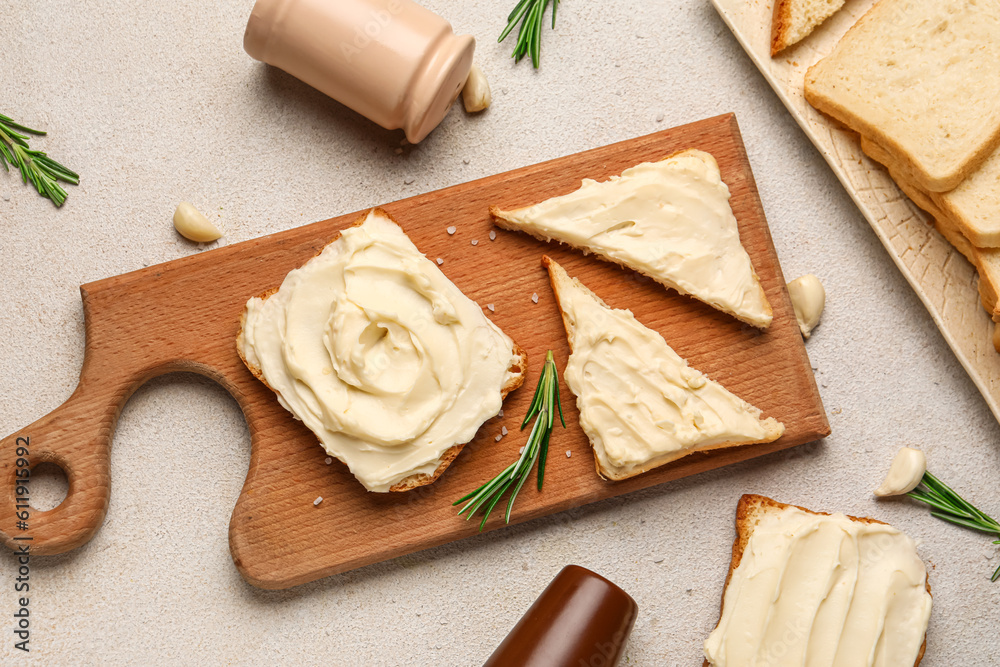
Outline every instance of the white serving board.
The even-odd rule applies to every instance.
[[[874,5],[874,0],[849,0],[842,9],[801,42],[771,59],[770,54],[772,0],[711,0],[717,11],[798,124],[823,156],[872,227],[891,257],[923,303],[956,356],[982,394],[993,413],[1000,421],[1000,356],[992,345],[993,323],[979,302],[977,275],[973,266],[932,228],[929,217],[900,191],[883,167],[863,154],[856,135],[814,109],[804,100],[803,87],[806,70],[831,51],[851,26]]]

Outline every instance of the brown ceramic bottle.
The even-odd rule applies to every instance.
[[[410,143],[418,143],[443,119],[459,94],[471,68],[475,41],[470,35],[455,35],[450,24],[441,17],[409,0],[257,0],[250,16],[244,38],[244,49],[254,58],[280,68],[388,129],[403,128]]]
[[[614,667],[620,660],[638,612],[637,604],[625,591],[601,576],[580,566],[569,565],[562,570],[543,592],[486,662],[484,667]]]

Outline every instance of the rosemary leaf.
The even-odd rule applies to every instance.
[[[558,409],[565,428],[559,401],[558,374],[552,352],[549,351],[533,398],[521,430],[535,417],[528,439],[517,460],[494,478],[453,503],[453,505],[466,504],[457,512],[468,520],[482,507],[484,515],[478,530],[483,530],[491,513],[506,493],[511,490],[505,513],[505,521],[509,523],[515,499],[528,478],[532,469],[537,465],[538,491],[542,489],[549,442],[554,424],[554,413]]]
[[[544,14],[550,3],[552,4],[552,11],[551,28],[555,28],[556,19],[559,0],[520,0],[508,16],[508,22],[497,41],[502,43],[519,23],[516,44],[511,56],[518,62],[526,55],[530,55],[533,67],[538,69],[540,61],[540,53],[541,33],[544,22]]]
[[[965,513],[959,514],[954,513],[954,506],[949,504],[933,495],[920,493],[916,490],[907,494],[908,496],[946,513],[952,514],[961,518],[970,519],[976,518]]]
[[[966,528],[1000,536],[1000,523],[978,509],[929,472],[925,472],[920,485],[906,495],[932,507],[931,515],[947,522]],[[994,582],[1000,579],[1000,566],[990,578]],[[1000,544],[1000,540],[996,540],[992,544]]]
[[[9,172],[8,163],[18,169],[23,183],[32,185],[41,196],[50,199],[56,207],[60,207],[68,195],[57,181],[62,181],[75,185],[79,183],[79,175],[49,157],[44,152],[29,148],[27,133],[43,137],[46,132],[32,129],[15,122],[7,116],[0,114],[0,164]]]
[[[995,529],[983,525],[972,520],[965,519],[948,513],[932,511],[931,515],[956,525],[979,531],[990,533],[994,533]]]

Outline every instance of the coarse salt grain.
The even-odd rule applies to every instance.
[[[323,498],[324,497],[320,496],[313,501],[314,506],[318,506],[323,500]]]
[[[474,246],[478,245],[478,240],[473,239],[472,241],[471,239],[471,245]]]
[[[502,437],[501,435],[497,435],[496,437],[495,435],[495,441],[498,442],[500,441]]]
[[[333,460],[332,457],[326,457],[325,460],[325,464],[327,465],[331,465]]]
[[[566,456],[567,458],[571,458],[572,452],[569,450],[566,451]]]
[[[523,445],[520,449],[519,447],[519,454],[523,453],[524,449]]]
[[[489,233],[489,237],[491,241],[494,241],[496,238],[496,232],[494,231],[490,231]]]
[[[437,257],[436,262],[439,266],[443,264],[444,260],[442,258],[438,258]]]
[[[508,434],[508,430],[504,425],[501,430],[501,434],[504,436],[506,436]]]
[[[498,414],[498,417],[502,417],[504,416],[504,412],[501,408]]]
[[[457,231],[455,226],[449,226],[446,231],[450,235],[454,235]]]
[[[495,312],[495,309],[494,304],[490,303],[491,304],[487,304],[487,307],[490,312]]]
[[[532,302],[537,304],[539,300],[538,294],[537,293],[533,293],[531,298]]]

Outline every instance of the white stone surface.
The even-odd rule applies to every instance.
[[[234,401],[210,381],[182,374],[153,380],[127,403],[113,443],[111,505],[105,525],[91,542],[72,553],[32,561],[30,655],[14,650],[10,626],[15,604],[12,555],[0,554],[0,634],[0,664],[193,664],[473,665],[481,663],[559,569],[568,562],[590,567],[626,588],[639,602],[640,615],[626,654],[630,665],[699,665],[702,642],[714,625],[731,546],[733,509],[741,492],[755,492],[818,510],[838,510],[887,520],[920,540],[935,595],[925,666],[995,664],[1000,646],[995,628],[1000,586],[987,581],[999,555],[985,536],[947,526],[910,501],[875,501],[871,494],[901,444],[924,447],[932,470],[986,510],[1000,514],[998,425],[858,211],[707,2],[602,3],[564,0],[555,32],[545,30],[541,71],[508,60],[513,44],[494,42],[513,0],[489,3],[430,0],[425,3],[479,40],[477,59],[491,80],[493,107],[471,118],[458,107],[425,142],[396,154],[402,133],[383,131],[295,80],[246,57],[240,44],[251,1],[9,2],[0,12],[0,111],[51,133],[33,143],[83,175],[60,211],[9,176],[0,173],[0,334],[0,435],[12,432],[49,412],[70,395],[81,366],[84,337],[78,284],[204,251],[175,234],[170,217],[178,201],[189,200],[218,221],[227,244],[729,111],[736,111],[786,277],[815,272],[828,288],[828,309],[808,345],[834,434],[825,441],[280,592],[259,591],[243,583],[229,557],[226,527],[249,462],[249,433]]]

